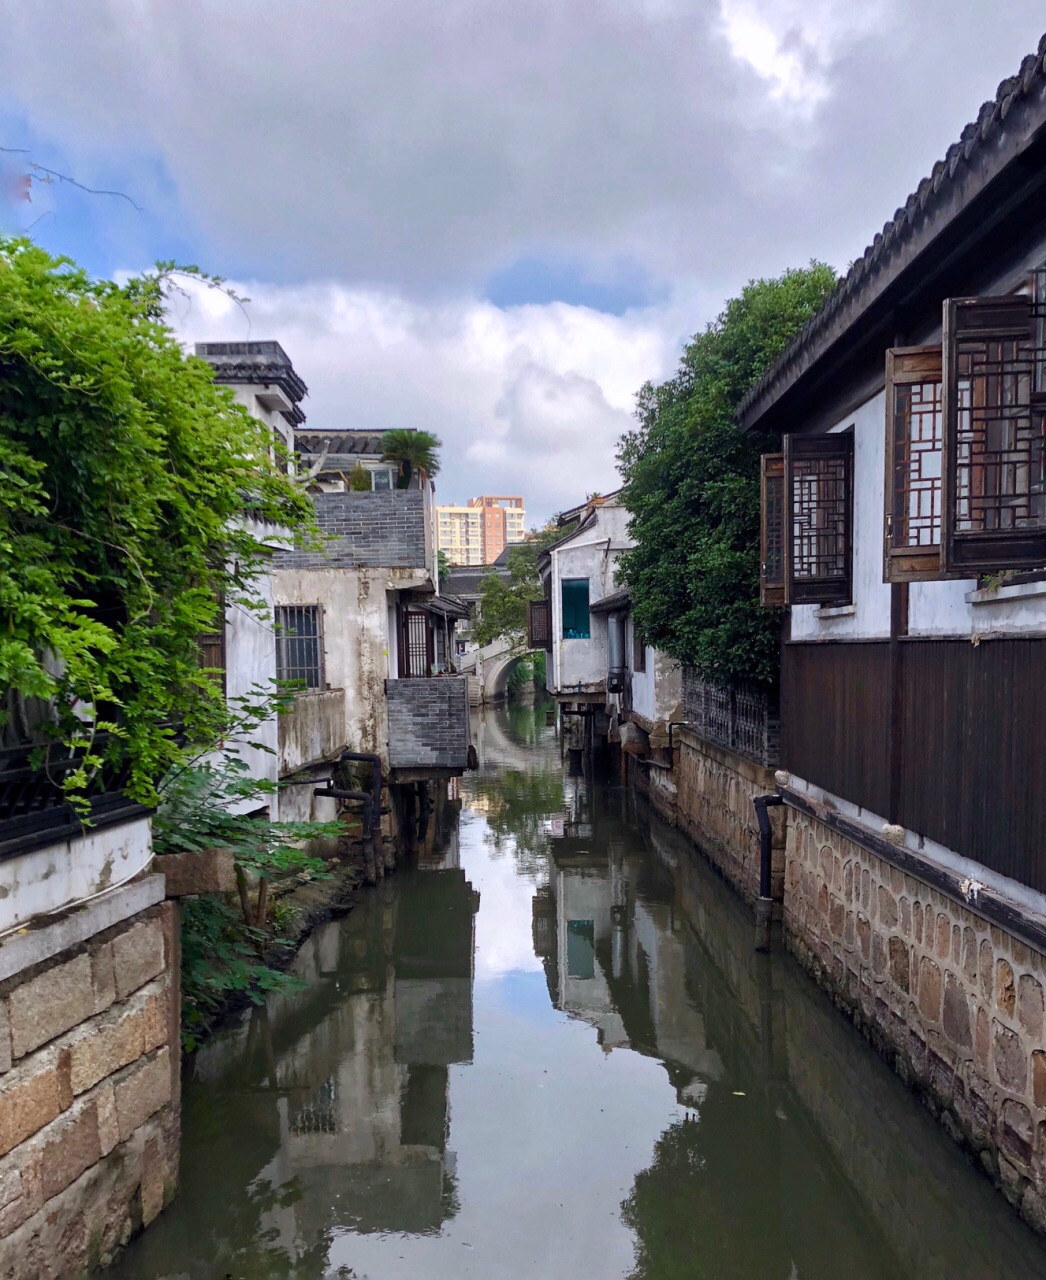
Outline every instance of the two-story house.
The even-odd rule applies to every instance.
[[[780,788],[788,813],[783,906],[787,941],[974,1151],[1027,1219],[1046,1229],[1046,366],[1046,37],[890,220],[822,308],[747,397],[739,413],[742,429],[781,433],[782,450],[763,459],[763,599],[786,609],[782,644]]]

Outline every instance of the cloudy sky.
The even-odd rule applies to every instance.
[[[239,283],[252,300],[248,317],[212,294],[180,304],[175,319],[185,338],[278,338],[311,388],[305,409],[314,428],[419,426],[437,431],[445,441],[439,499],[460,501],[476,492],[524,493],[535,519],[615,483],[613,452],[642,381],[672,372],[680,346],[745,280],[819,257],[844,270],[1046,29],[1040,0],[488,0],[0,0],[0,146],[27,149],[30,158],[85,183],[131,196],[89,196],[65,185],[34,185],[31,205],[6,210],[6,228],[29,226],[37,240],[105,274],[142,268],[159,257],[198,263]]]

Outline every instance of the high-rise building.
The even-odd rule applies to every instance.
[[[525,511],[524,498],[517,496],[482,496],[468,499],[468,508],[480,510],[482,517],[484,563],[492,564],[504,550],[507,544],[523,541],[525,534]]]
[[[482,514],[481,510],[465,506],[447,505],[436,507],[437,523],[437,545],[439,550],[445,552],[451,565],[481,565],[487,562],[484,557]]]
[[[482,496],[469,499],[465,506],[448,505],[437,507],[437,546],[445,552],[451,564],[460,565],[492,564],[509,544],[523,541],[525,537],[525,513],[524,498],[516,496]]]

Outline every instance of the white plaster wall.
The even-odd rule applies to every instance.
[[[387,764],[388,725],[384,681],[396,677],[395,593],[422,586],[430,580],[426,569],[359,568],[355,569],[280,569],[274,575],[275,600],[281,605],[323,605],[325,678],[329,688],[344,690],[345,723],[344,742],[350,749],[378,753]]]
[[[681,666],[674,660],[647,644],[646,649],[646,670],[642,672],[632,672],[632,707],[634,712],[652,722],[667,721],[677,709],[682,693]]]
[[[852,607],[823,609],[813,605],[791,607],[791,639],[870,639],[890,636],[890,586],[883,582],[883,547],[885,459],[885,392],[880,393],[833,426],[833,432],[855,427],[854,544],[854,599]],[[976,634],[1015,634],[1046,630],[1046,584],[1004,585],[996,591],[978,590],[976,580],[941,580],[909,584],[909,634],[917,636],[970,636]]]
[[[230,700],[240,697],[250,697],[253,701],[275,694],[276,671],[273,590],[273,578],[264,575],[256,584],[256,592],[261,610],[256,612],[234,605],[227,607],[225,623],[226,657],[226,698]],[[274,782],[278,781],[278,720],[274,714],[241,740],[232,739],[227,747],[227,753],[236,755],[248,765],[252,777]],[[278,797],[274,794],[269,801],[270,817],[278,819]],[[232,811],[245,812],[257,807],[257,801],[244,801]],[[249,745],[249,741],[263,744],[269,751]]]
[[[88,830],[85,835],[48,846],[5,861],[0,868],[0,934],[22,925],[34,917],[48,915],[116,887],[142,872],[152,859],[151,822],[147,816],[133,821],[96,830]]]

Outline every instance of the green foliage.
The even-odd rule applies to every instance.
[[[753,281],[685,349],[676,376],[660,385],[646,384],[637,397],[638,427],[621,438],[618,455],[635,547],[621,559],[622,580],[631,588],[635,622],[647,641],[680,661],[694,664],[710,675],[774,685],[778,666],[779,614],[759,607],[759,456],[779,442],[737,429],[734,414],[742,397],[832,291],[837,279],[831,267],[814,262],[806,269],[789,271],[777,279]]]
[[[67,259],[55,259],[29,241],[0,239],[0,676],[0,689],[51,703],[53,736],[84,751],[84,766],[65,781],[72,795],[83,791],[103,757],[95,749],[95,730],[115,728],[106,752],[129,755],[133,768],[127,790],[136,800],[155,802],[157,781],[183,754],[170,720],[176,712],[183,741],[213,744],[222,734],[228,717],[219,687],[199,666],[199,635],[217,629],[221,600],[254,608],[253,587],[263,560],[247,516],[298,531],[313,529],[308,496],[271,460],[272,434],[214,381],[208,364],[185,355],[161,319],[165,290],[178,272],[170,263],[123,286],[92,279]]]
[[[161,787],[161,802],[153,819],[153,844],[158,855],[223,847],[233,852],[240,892],[239,908],[215,894],[185,900],[182,915],[182,1033],[185,1050],[193,1050],[231,999],[241,994],[258,1004],[270,993],[297,981],[266,962],[269,950],[280,945],[280,935],[292,921],[293,907],[274,908],[275,938],[268,925],[268,885],[270,878],[296,875],[318,879],[327,876],[324,860],[308,855],[301,846],[308,840],[337,837],[343,831],[339,823],[271,822],[265,816],[233,812],[247,803],[254,809],[273,793],[274,785],[251,778],[243,762],[231,757],[220,762],[188,766],[173,772]],[[257,900],[253,904],[248,894],[249,876],[258,880]]]
[[[358,461],[349,474],[348,480],[350,491],[357,492],[371,491],[372,487],[372,479],[369,471]]]
[[[512,696],[517,696],[526,689],[534,686],[534,669],[532,664],[529,660],[525,659],[517,663],[509,673],[507,684],[508,693]]]
[[[539,555],[550,544],[566,536],[574,526],[562,528],[547,526],[544,530],[522,543],[510,546],[505,557],[509,575],[507,580],[494,571],[486,575],[481,583],[480,618],[474,630],[474,637],[481,647],[502,636],[518,646],[525,643],[528,603],[542,598],[543,590],[537,567]]]
[[[408,487],[414,471],[423,471],[431,478],[436,476],[441,468],[437,451],[442,447],[442,440],[432,432],[394,429],[383,432],[382,439],[384,461],[397,463],[399,468],[397,487],[403,489]]]
[[[449,575],[451,571],[451,567],[448,555],[444,550],[439,550],[437,554],[437,567],[439,583],[441,586]]]

